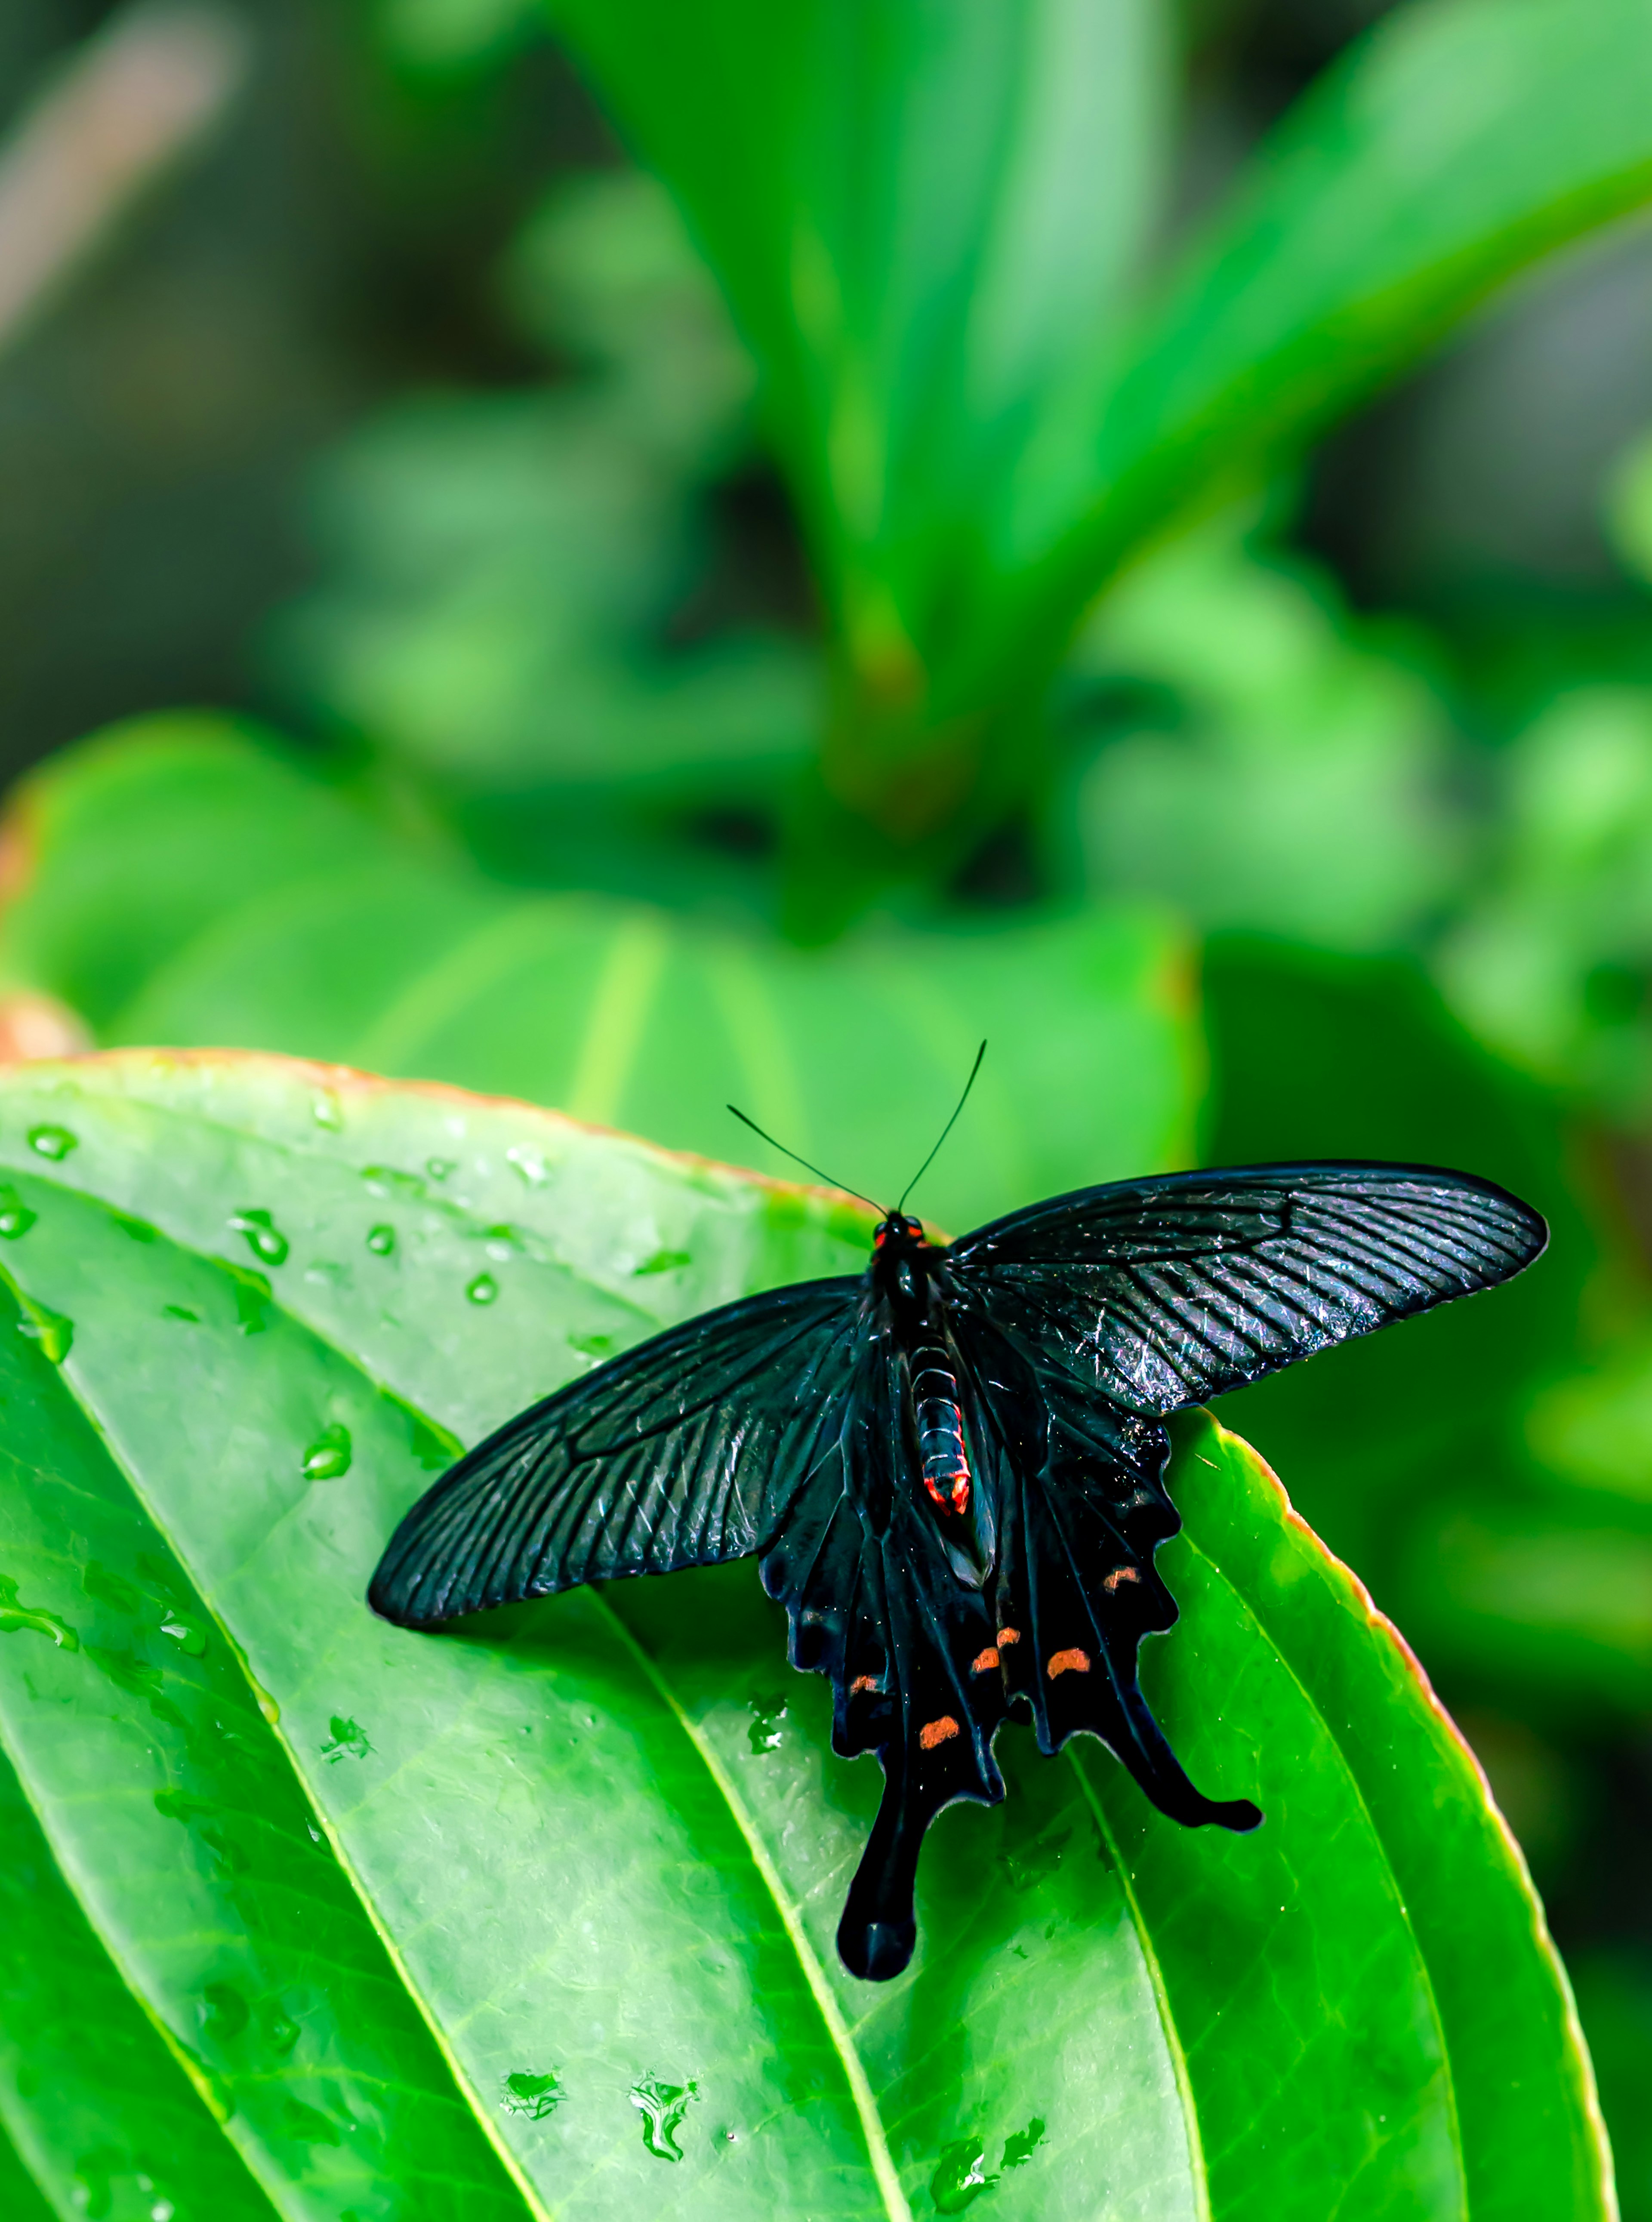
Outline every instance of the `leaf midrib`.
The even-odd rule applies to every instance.
[[[797,1910],[732,1778],[652,1658],[599,1591],[590,1593],[625,1648],[670,1712],[709,1773],[746,1847],[753,1866],[770,1896],[833,2049],[843,2068],[867,2146],[868,2156],[889,2222],[914,2222],[889,2147],[881,2114],[864,2067],[822,1966],[803,1928]]]
[[[294,1746],[280,1719],[265,1723],[280,1748],[314,1824],[322,1830],[342,1874],[400,1980],[402,1991],[428,2030],[453,2080],[455,2097],[497,2156],[535,2222],[554,2222],[554,2218],[492,2121],[481,2099],[411,1975],[370,1893],[330,1819],[311,1796]],[[154,1528],[185,1568],[200,1604],[223,1637],[256,1704],[258,1693],[240,1646],[148,1495],[118,1452],[66,1360],[56,1369],[65,1390]],[[213,2096],[201,2069],[154,2008],[129,1971],[104,1940],[112,1962],[135,1999],[217,2119]],[[0,1279],[21,1304],[23,1295],[7,1263],[0,1260]],[[165,1239],[189,1254],[202,1256],[169,1235]],[[112,1214],[114,1208],[99,1198],[86,1196]],[[82,1905],[99,1936],[95,1914]]]

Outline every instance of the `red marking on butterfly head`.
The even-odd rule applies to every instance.
[[[898,1242],[922,1245],[926,1240],[922,1222],[896,1211],[889,1213],[876,1227],[874,1235],[875,1247],[881,1248],[891,1236]]]

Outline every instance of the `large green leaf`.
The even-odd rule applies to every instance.
[[[1000,518],[996,579],[1036,568],[1028,593],[1008,600],[987,585],[982,606],[997,612],[997,638],[977,632],[966,688],[981,685],[983,667],[1022,656],[1028,624],[1062,631],[1128,552],[1190,500],[1209,499],[1292,449],[1417,357],[1510,276],[1565,242],[1643,204],[1652,191],[1652,18],[1639,0],[1418,0],[1394,12],[1307,93],[1262,148],[1128,349],[1072,367],[1067,391],[1052,394],[1040,440],[1014,481],[1015,513]]]
[[[859,1208],[582,1128],[529,1108],[270,1059],[139,1052],[8,1071],[0,1085],[0,1388],[9,1422],[0,1487],[0,1737],[65,1885],[102,1943],[90,1997],[117,1970],[242,2168],[280,2214],[908,2217],[988,2199],[1007,2222],[1097,2217],[1589,2218],[1607,2212],[1606,2166],[1569,2002],[1515,1850],[1410,1658],[1244,1446],[1197,1415],[1180,1428],[1171,1484],[1189,1524],[1164,1560],[1184,1621],[1147,1659],[1153,1696],[1197,1779],[1265,1805],[1267,1825],[1245,1840],[1178,1830],[1092,1746],[1049,1763],[1007,1733],[1008,1804],[945,1815],[924,1857],[914,1970],[876,1990],[845,1976],[831,1948],[839,1902],[876,1793],[876,1770],[830,1755],[828,1692],[783,1666],[783,1631],[746,1566],[570,1596],[423,1638],[374,1622],[361,1593],[386,1532],[458,1441],[652,1328],[746,1289],[854,1265],[869,1232]],[[9,1972],[0,1997],[9,2061],[52,2040]],[[73,2169],[29,2157],[49,2195]]]
[[[926,830],[1027,749],[1026,706],[1097,587],[1175,511],[1263,468],[1420,355],[1499,284],[1558,245],[1644,203],[1652,186],[1652,22],[1640,0],[1422,0],[1395,11],[1297,104],[1155,298],[1136,282],[1163,173],[1163,61],[1153,11],[1128,0],[1050,0],[1040,6],[770,8],[720,0],[687,13],[652,0],[557,0],[556,16],[640,152],[678,194],[758,358],[851,676],[851,704],[828,744],[828,783],[899,839]]]
[[[936,631],[958,620],[955,584],[1022,449],[1046,391],[1071,358],[1115,336],[1120,298],[1156,213],[1165,154],[1166,22],[1154,0],[983,0],[965,9],[907,0],[771,7],[717,0],[687,12],[664,0],[554,0],[553,14],[641,153],[680,196],[765,372],[771,420],[802,502],[826,593],[865,706],[921,691]]]
[[[23,790],[13,823],[13,897],[0,930],[0,961],[11,977],[66,1000],[107,1042],[221,1043],[290,1051],[529,1097],[707,1154],[771,1156],[727,1115],[730,1097],[788,1144],[872,1196],[898,1190],[939,1132],[983,1035],[992,1045],[970,1111],[915,1201],[941,1223],[959,1228],[1048,1192],[1173,1161],[1189,1148],[1197,1043],[1183,942],[1168,921],[1147,908],[1102,908],[1011,931],[870,932],[840,949],[804,955],[763,935],[691,923],[656,908],[577,896],[524,896],[384,832],[310,780],[207,719],[154,719],[60,758]],[[181,869],[185,844],[208,868]]]

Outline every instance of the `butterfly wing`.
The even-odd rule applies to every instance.
[[[385,1551],[368,1591],[374,1610],[400,1625],[418,1626],[577,1585],[733,1559],[763,1548],[819,1466],[833,1466],[859,1343],[862,1283],[856,1277],[806,1283],[740,1301],[665,1332],[563,1388],[511,1421],[449,1470],[405,1516]]]
[[[950,1247],[945,1271],[955,1298],[991,1321],[1029,1359],[1140,1416],[1157,1417],[1245,1384],[1307,1354],[1511,1277],[1541,1253],[1548,1237],[1542,1217],[1501,1189],[1468,1176],[1426,1167],[1335,1163],[1272,1165],[1116,1183],[1054,1198],[979,1229]]]

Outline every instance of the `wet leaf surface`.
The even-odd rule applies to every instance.
[[[81,1909],[77,1985],[150,2040],[140,2065],[238,2186],[241,2210],[197,2186],[175,2210],[310,2216],[902,2217],[964,2210],[1026,2222],[1120,2215],[1322,2222],[1331,2185],[1345,2219],[1603,2214],[1587,2074],[1534,1902],[1472,1766],[1404,1651],[1241,1444],[1199,1415],[1182,1425],[1172,1484],[1189,1527],[1163,1560],[1184,1618],[1147,1659],[1153,1696],[1201,1785],[1262,1803],[1268,1823],[1244,1840],[1163,1823],[1099,1746],[1050,1763],[1007,1732],[1008,1803],[943,1816],[920,1872],[920,1949],[909,1977],[870,1987],[843,1974],[831,1934],[877,1790],[876,1768],[831,1755],[826,1689],[784,1668],[782,1631],[748,1565],[568,1596],[421,1637],[374,1622],[361,1596],[389,1526],[462,1441],[653,1328],[746,1289],[855,1265],[870,1229],[859,1208],[664,1154],[515,1105],[261,1058],[133,1055],[8,1071],[0,1085],[0,1173],[35,1220],[3,1252],[0,1560],[19,1616],[0,1642],[0,1733],[52,1874]],[[0,2121],[60,2211],[76,2167],[73,2085],[30,2077],[48,2042],[10,1965],[0,1993]],[[18,1325],[48,1312],[73,1328],[58,1360]],[[239,1219],[280,1230],[286,1254],[252,1264]],[[349,1441],[346,1470],[307,1472],[315,1445]],[[42,1122],[75,1138],[55,1159],[28,1146]]]

